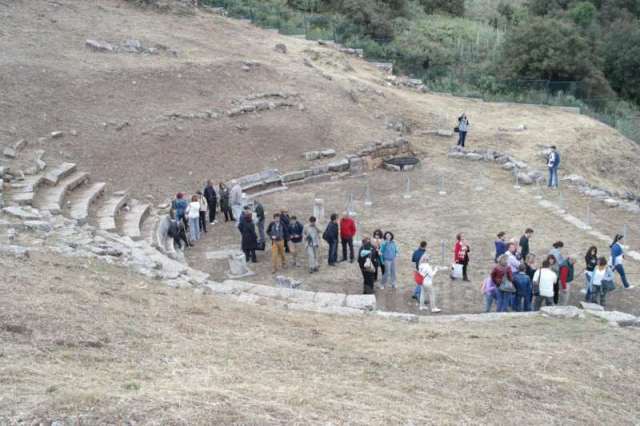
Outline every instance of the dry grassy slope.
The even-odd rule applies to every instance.
[[[211,296],[198,296],[189,290],[173,290],[103,263],[34,252],[29,262],[0,258],[0,300],[7,301],[0,312],[0,424],[34,424],[62,419],[65,424],[291,424],[411,424],[444,423],[516,424],[525,412],[528,423],[635,424],[639,418],[636,396],[639,392],[637,359],[639,345],[637,329],[612,328],[595,320],[510,320],[486,324],[410,324],[373,318],[346,318],[291,312],[265,306],[250,306]]]
[[[523,134],[500,137],[500,147],[534,164],[538,143],[556,143],[561,147],[567,172],[576,172],[612,187],[622,184],[636,192],[640,174],[632,165],[640,159],[640,149],[609,128],[586,117],[532,107],[497,105],[439,95],[423,95],[384,86],[381,74],[364,62],[343,56],[303,40],[284,37],[243,23],[200,12],[190,17],[159,13],[134,7],[123,1],[21,1],[0,3],[3,28],[0,37],[0,78],[2,85],[0,143],[24,137],[33,141],[55,129],[78,129],[79,136],[48,142],[49,151],[77,160],[98,179],[110,179],[119,187],[132,187],[136,193],[160,195],[193,187],[206,177],[223,179],[268,167],[291,168],[300,164],[303,151],[330,146],[344,153],[369,142],[395,136],[383,127],[386,118],[405,117],[417,129],[429,129],[451,123],[461,110],[469,113],[473,126],[470,138],[471,146],[496,146],[496,127],[526,124],[530,130]],[[271,90],[300,93],[306,110],[280,110],[234,118],[176,121],[159,119],[160,115],[172,112],[198,112],[209,109],[228,110],[234,98]],[[157,42],[180,51],[179,57],[93,53],[83,46],[88,37],[118,42],[133,37],[151,45]],[[451,142],[414,136],[411,140],[427,154],[441,153]],[[316,57],[316,65],[334,78],[330,81],[302,63],[304,56]],[[252,72],[242,71],[242,60],[255,60],[262,64]],[[286,42],[290,54],[284,55],[272,51],[277,42]],[[131,123],[120,132],[102,122]],[[622,171],[613,176],[611,165],[617,165]],[[357,102],[348,94],[355,89]]]

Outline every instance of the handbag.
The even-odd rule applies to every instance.
[[[365,261],[364,264],[364,270],[367,272],[371,273],[375,272],[375,267],[372,260],[371,259],[371,255],[369,255]]]
[[[451,278],[455,280],[456,279],[461,279],[463,276],[463,265],[461,264],[456,264],[458,263],[451,265]]]
[[[455,126],[453,130],[455,133],[459,133],[459,127],[457,126],[456,127]]]
[[[503,278],[502,282],[499,287],[499,290],[503,292],[510,293],[515,293],[516,289],[512,282],[510,281],[506,275]]]
[[[616,289],[616,286],[614,281],[612,280],[602,280],[601,283],[603,289],[607,291],[612,291]]]
[[[420,286],[422,286],[424,282],[424,276],[417,271],[414,271],[414,279],[416,284]]]

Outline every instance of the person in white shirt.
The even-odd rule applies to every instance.
[[[432,313],[436,313],[441,312],[441,309],[437,308],[436,304],[435,291],[433,284],[433,280],[437,272],[441,269],[445,269],[446,268],[432,267],[429,262],[429,257],[426,253],[420,260],[418,273],[423,276],[423,291],[420,292],[419,303],[419,310],[423,310],[426,309],[425,304],[425,293],[429,291],[429,299],[430,309]]]
[[[191,242],[199,240],[200,236],[200,229],[199,225],[200,217],[200,210],[201,206],[197,195],[192,195],[191,202],[187,208],[186,215],[188,220]]]
[[[539,310],[543,302],[545,302],[546,306],[553,306],[554,304],[553,297],[554,299],[554,285],[557,280],[557,274],[550,269],[550,263],[548,259],[542,263],[542,267],[535,272],[533,279],[533,287],[539,289],[539,293],[536,297],[534,308],[535,312]]]
[[[514,242],[509,242],[508,249],[506,255],[508,256],[507,261],[508,266],[510,267],[513,275],[518,274],[519,267],[521,262],[516,258],[517,244]]]
[[[600,257],[598,260],[598,264],[595,268],[591,276],[590,286],[591,288],[591,298],[590,302],[599,304],[604,308],[606,304],[606,296],[609,291],[609,286],[613,286],[614,274],[605,257]]]

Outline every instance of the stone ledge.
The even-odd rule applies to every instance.
[[[627,313],[616,311],[603,311],[587,310],[586,313],[592,316],[594,316],[609,323],[609,325],[620,326],[624,327],[627,326],[640,326],[639,318],[633,315]]]

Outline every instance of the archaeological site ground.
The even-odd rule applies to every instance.
[[[488,102],[431,92],[408,77],[395,75],[338,45],[289,37],[230,18],[212,8],[159,9],[121,0],[0,0],[0,425],[403,424],[636,424],[640,423],[640,146],[614,129],[571,108]],[[218,183],[239,180],[248,201],[260,200],[268,217],[284,208],[304,222],[322,206],[321,229],[332,213],[354,212],[360,239],[378,229],[393,231],[399,245],[398,288],[376,289],[376,295],[363,295],[360,269],[347,261],[328,268],[324,242],[319,273],[293,266],[272,275],[270,247],[258,254],[258,263],[236,264],[241,235],[218,211],[217,221],[191,249],[179,250],[167,234],[170,203],[178,191],[193,195],[209,178]],[[500,230],[517,239],[528,226],[535,230],[531,251],[546,255],[555,241],[565,242],[564,254],[578,257],[569,305],[526,313],[484,313],[480,285],[494,265],[494,238]],[[411,253],[423,239],[435,265],[450,265],[456,233],[463,232],[471,245],[470,282],[452,281],[445,271],[435,277],[440,314],[418,309],[411,296],[414,287]],[[603,312],[584,305],[584,254],[593,244],[605,255],[614,234],[625,233],[626,272],[636,288],[623,290],[619,281]],[[552,144],[562,153],[559,190],[547,189],[545,156]],[[454,124],[463,111],[472,123],[465,150],[455,150]],[[397,166],[400,157],[420,160],[411,167]]]

